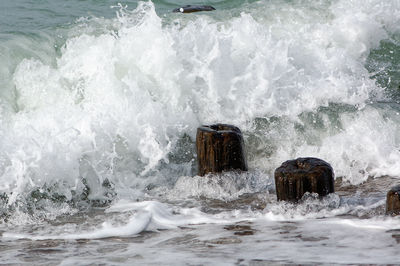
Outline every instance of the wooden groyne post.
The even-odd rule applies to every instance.
[[[244,151],[244,143],[241,131],[238,127],[226,124],[216,124],[212,125],[203,125],[197,129],[196,143],[198,162],[198,175],[203,176],[208,173],[216,173],[224,171],[235,170],[247,171],[247,164]]]

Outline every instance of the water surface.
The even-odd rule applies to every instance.
[[[400,4],[398,0],[310,1],[303,0],[239,1],[200,1],[192,3],[213,5],[217,11],[188,14],[171,13],[172,9],[188,3],[180,0],[147,2],[94,0],[46,1],[0,1],[0,202],[1,258],[4,263],[27,264],[37,263],[58,264],[182,264],[263,265],[271,263],[350,263],[398,264],[399,218],[384,216],[386,191],[398,182],[400,167],[399,65],[400,59]],[[249,167],[249,173],[228,173],[205,177],[198,177],[194,144],[196,129],[199,125],[219,122],[234,124],[243,130]],[[330,163],[335,171],[336,193],[321,201],[308,194],[299,205],[276,202],[273,172],[285,160],[306,156],[318,157]]]

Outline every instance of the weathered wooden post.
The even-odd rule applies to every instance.
[[[389,215],[399,215],[400,213],[400,185],[396,185],[398,186],[393,187],[389,190],[387,194],[386,207],[386,214]]]
[[[213,173],[236,169],[238,170],[247,171],[247,165],[244,150],[244,141],[240,129],[234,126],[225,124],[215,124],[210,126],[204,125],[197,129],[196,143],[198,162],[198,173],[201,177],[208,173]]]
[[[275,179],[276,191],[278,200],[299,201],[306,192],[318,193],[320,197],[334,192],[334,173],[332,167],[326,162],[320,159],[308,157],[310,158],[298,158],[294,160],[290,160],[283,163],[280,167],[275,170]]]

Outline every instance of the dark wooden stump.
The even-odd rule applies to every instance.
[[[386,209],[386,214],[389,215],[399,215],[400,213],[400,185],[393,187],[389,190],[387,194]]]
[[[334,173],[332,167],[326,162],[320,159],[314,158],[297,158],[297,159],[284,162],[280,167],[275,170],[275,179],[276,191],[278,200],[297,201],[307,192],[319,194],[320,197],[334,192]]]
[[[197,129],[196,143],[198,162],[198,174],[202,176],[208,173],[213,173],[236,169],[244,171],[247,171],[247,165],[244,152],[244,141],[240,129],[234,126],[225,124],[217,124],[208,126],[204,125]]]

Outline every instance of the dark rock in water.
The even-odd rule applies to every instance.
[[[199,170],[199,175],[202,176],[208,173],[213,173],[236,169],[244,171],[247,171],[247,165],[244,152],[244,141],[240,129],[234,126],[225,124],[214,124],[216,125],[202,126],[197,129],[196,144]]]
[[[215,10],[215,8],[211,6],[205,5],[201,5],[197,6],[193,5],[187,5],[182,7],[174,9],[173,12],[186,13],[190,13],[204,11],[211,11]]]
[[[386,214],[389,215],[399,215],[400,213],[400,185],[396,185],[398,186],[393,187],[389,190],[387,194],[386,209]]]
[[[275,170],[275,179],[276,191],[278,200],[297,201],[307,192],[319,194],[320,197],[334,192],[334,173],[332,167],[326,162],[317,158],[297,158],[297,159],[284,162],[280,167]]]

